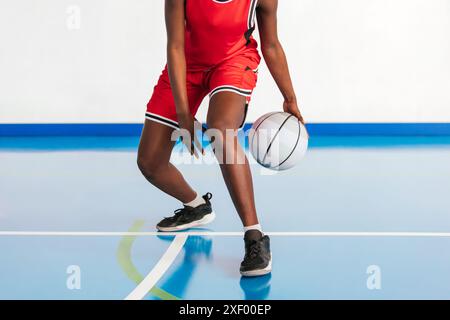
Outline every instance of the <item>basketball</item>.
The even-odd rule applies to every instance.
[[[249,133],[249,148],[252,155],[258,163],[266,168],[279,171],[286,170],[291,168],[298,164],[300,160],[304,157],[308,147],[308,135],[305,126],[294,116],[288,113],[282,112],[274,112],[263,115],[258,119],[254,123]]]

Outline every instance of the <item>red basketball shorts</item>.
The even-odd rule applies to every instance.
[[[257,70],[259,63],[259,58],[250,58],[246,56],[237,56],[225,61],[206,71],[188,71],[186,76],[187,78],[187,90],[189,106],[191,113],[195,116],[200,105],[203,100],[208,94],[210,98],[215,94],[226,91],[235,93],[246,97],[247,103],[243,110],[244,118],[250,101],[253,90],[257,82]],[[146,119],[151,120],[166,125],[175,129],[179,128],[178,124],[175,104],[171,88],[167,67],[166,65],[154,89],[152,96],[147,106]]]

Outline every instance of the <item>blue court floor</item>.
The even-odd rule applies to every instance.
[[[449,137],[312,137],[310,150],[301,164],[288,172],[272,174],[252,163],[258,212],[264,229],[271,237],[274,263],[272,275],[253,279],[241,278],[238,269],[243,253],[242,229],[216,164],[179,164],[180,169],[196,190],[213,193],[213,204],[218,219],[206,229],[190,230],[188,234],[157,234],[153,226],[164,216],[168,216],[181,205],[148,184],[136,167],[137,137],[94,138],[54,137],[50,138],[0,138],[0,299],[248,299],[450,299],[450,142]],[[80,288],[70,287],[74,269]],[[184,156],[175,152],[174,162]]]

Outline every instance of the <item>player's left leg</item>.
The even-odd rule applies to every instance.
[[[222,151],[223,157],[220,166],[226,184],[234,204],[244,226],[249,226],[259,224],[255,207],[252,179],[248,161],[243,150],[239,144],[236,135],[228,140],[230,141],[225,141],[226,133],[226,129],[237,131],[243,120],[245,105],[246,101],[245,97],[229,92],[224,92],[214,95],[211,99],[207,119],[208,129],[217,129],[221,133],[220,137],[214,137],[215,148],[220,148],[223,150],[216,150],[216,156]],[[237,163],[237,159],[244,159],[244,163]],[[233,160],[227,163],[226,159]]]
[[[216,93],[211,98],[208,113],[207,121],[209,129],[215,129],[222,134],[215,135],[214,146],[216,150],[216,156],[220,154],[219,160],[222,173],[227,187],[235,207],[244,225],[244,229],[250,227],[246,232],[244,237],[246,253],[243,261],[241,265],[241,274],[248,276],[255,276],[268,273],[271,269],[271,264],[270,241],[268,236],[264,236],[261,231],[251,227],[259,224],[256,211],[254,197],[252,178],[249,164],[244,151],[240,145],[236,134],[227,134],[227,130],[232,130],[237,131],[242,123],[245,116],[245,111],[246,97],[240,95],[232,92],[224,92]]]

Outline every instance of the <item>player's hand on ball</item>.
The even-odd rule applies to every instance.
[[[304,124],[305,124],[305,122],[301,114],[296,100],[291,100],[293,101],[285,101],[283,105],[283,107],[284,111],[293,115],[298,118],[301,123]]]
[[[180,130],[187,130],[188,136],[185,134],[182,135],[182,140],[183,144],[187,147],[188,151],[197,158],[199,157],[198,151],[204,154],[204,152],[200,142],[198,140],[195,133],[195,124],[196,120],[191,114],[187,114],[189,115],[179,116],[178,118]]]
[[[298,118],[299,121],[304,125],[305,125],[305,120],[304,120],[298,107],[297,101],[295,100],[291,101],[285,101],[283,105],[283,107],[284,111],[293,115]],[[307,136],[309,139],[309,134],[306,130]]]

